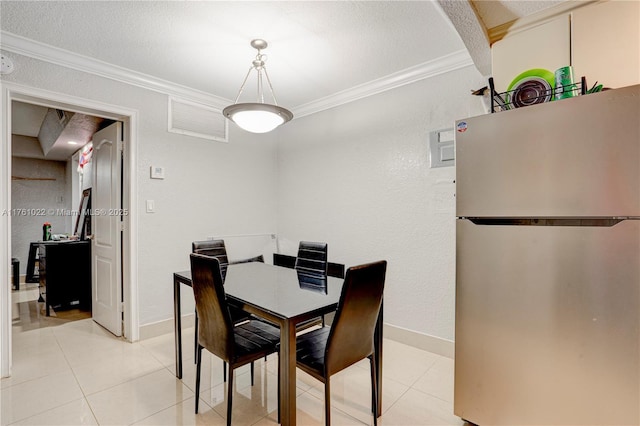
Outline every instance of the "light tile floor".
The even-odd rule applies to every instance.
[[[222,379],[222,362],[204,350],[201,390],[200,414],[194,415],[195,367],[193,361],[193,328],[183,330],[184,373],[182,381],[175,378],[174,337],[172,333],[132,344],[114,337],[89,318],[52,327],[13,332],[13,376],[1,381],[1,425],[224,425],[226,420],[225,385]],[[461,425],[465,423],[453,415],[453,360],[387,339],[384,343],[383,414],[379,419],[379,425]],[[275,425],[277,420],[277,357],[273,355],[265,362],[260,360],[256,365],[255,386],[250,386],[248,366],[236,370],[233,418],[233,425]],[[368,361],[363,361],[332,377],[332,425],[371,425],[369,370]],[[323,425],[323,388],[321,383],[298,370],[297,401],[298,425]]]

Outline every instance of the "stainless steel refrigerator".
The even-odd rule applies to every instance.
[[[455,372],[454,413],[464,419],[479,425],[640,425],[640,85],[456,121],[456,191],[457,203]]]

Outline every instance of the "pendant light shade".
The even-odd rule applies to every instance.
[[[244,130],[255,133],[265,133],[292,119],[293,115],[291,112],[280,106],[261,103],[239,103],[228,106],[223,110],[223,114]]]
[[[237,97],[235,103],[223,109],[223,115],[235,123],[244,130],[255,133],[266,133],[287,122],[293,118],[293,114],[288,110],[282,107],[278,106],[272,86],[265,67],[266,56],[260,52],[267,47],[267,42],[260,39],[251,40],[251,46],[259,51],[249,70],[241,86]],[[253,70],[257,72],[258,94],[257,102],[251,103],[237,103],[242,93],[248,78]],[[266,78],[273,100],[274,104],[269,104],[264,102],[263,84],[263,74]]]

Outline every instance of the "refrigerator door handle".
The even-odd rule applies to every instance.
[[[619,217],[613,218],[528,218],[497,218],[475,217],[466,217],[466,219],[477,225],[501,226],[556,226],[589,227],[612,227],[626,220],[636,220],[632,218],[623,218]]]

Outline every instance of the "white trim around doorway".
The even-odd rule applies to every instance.
[[[131,342],[139,340],[138,284],[137,257],[137,204],[137,185],[136,172],[138,129],[138,111],[133,109],[12,83],[3,82],[1,88],[0,114],[2,127],[0,158],[0,186],[2,190],[0,197],[0,237],[0,318],[0,377],[8,377],[11,373],[11,343],[12,335],[10,268],[11,248],[11,218],[9,212],[11,204],[11,101],[16,100],[125,122],[126,142],[124,149],[124,162],[123,175],[124,189],[123,196],[124,208],[128,209],[129,215],[125,216],[123,240],[123,261],[124,337]]]

